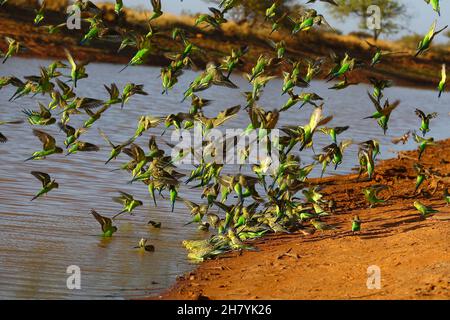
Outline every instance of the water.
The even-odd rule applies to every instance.
[[[106,99],[107,95],[102,85],[114,82],[121,88],[128,82],[143,83],[150,96],[134,96],[124,110],[113,106],[82,139],[101,146],[98,153],[80,153],[69,157],[54,155],[43,161],[22,162],[34,152],[41,149],[40,142],[32,134],[29,124],[1,126],[1,132],[9,138],[8,143],[0,146],[0,298],[51,298],[64,299],[129,298],[158,293],[172,284],[177,276],[196,267],[188,260],[180,242],[184,239],[199,239],[208,235],[192,226],[183,226],[191,217],[182,203],[177,205],[174,213],[170,212],[168,200],[159,199],[157,208],[153,207],[146,188],[139,183],[128,185],[129,175],[123,171],[110,172],[129,159],[125,155],[105,166],[110,150],[96,130],[100,127],[116,144],[133,135],[138,117],[144,114],[158,116],[187,110],[189,103],[180,104],[183,90],[196,75],[187,71],[170,95],[160,95],[159,69],[150,67],[129,68],[119,75],[120,66],[107,64],[91,64],[88,68],[89,78],[79,82],[78,95]],[[386,89],[386,96],[403,101],[392,115],[388,135],[384,136],[374,120],[361,120],[374,110],[366,94],[370,88],[365,85],[354,86],[339,92],[328,90],[324,82],[314,82],[310,89],[325,98],[325,115],[334,115],[333,126],[351,125],[350,129],[338,138],[363,141],[369,138],[378,138],[383,145],[382,156],[388,158],[395,155],[389,149],[399,150],[416,148],[413,141],[395,147],[389,140],[420,124],[413,110],[418,106],[425,112],[437,111],[441,115],[432,121],[430,135],[440,140],[449,137],[450,94],[445,94],[439,101],[435,91],[396,88]],[[99,237],[99,226],[89,212],[92,207],[102,214],[110,216],[120,211],[120,205],[110,201],[118,189],[131,193],[144,202],[144,206],[137,209],[134,216],[125,215],[116,223],[119,229],[112,239],[106,240]],[[12,87],[0,90],[0,120],[23,118],[22,108],[37,108],[37,101],[48,102],[39,95],[33,99],[26,97],[11,103],[7,101],[13,92]],[[204,93],[202,97],[216,100],[206,111],[206,116],[214,116],[218,111],[246,101],[239,90],[212,88]],[[17,59],[1,66],[0,76],[12,74],[22,76],[37,74],[40,65],[46,66],[50,61]],[[48,172],[59,182],[60,188],[53,191],[45,198],[29,201],[40,188],[40,182],[29,174],[33,170]],[[267,109],[280,108],[288,97],[280,97],[281,82],[275,79],[267,86],[261,105]],[[305,106],[300,112],[295,106],[281,117],[280,124],[306,124],[313,107]],[[69,290],[66,285],[67,269],[72,264],[81,268],[81,290]],[[357,147],[350,147],[337,174],[349,173],[356,163]],[[154,253],[141,253],[133,248],[142,236],[157,248]],[[248,123],[248,117],[241,111],[240,116],[227,123],[228,128],[245,128]],[[62,145],[64,136],[54,125],[43,129],[57,137],[58,144]],[[179,194],[186,198],[198,202],[198,192],[184,189]],[[245,80],[237,74],[233,80],[244,90],[250,89]],[[146,225],[149,219],[162,222],[162,228],[158,230]],[[72,117],[71,125],[80,126],[87,116]],[[328,138],[319,134],[316,141],[320,147],[329,144]],[[146,149],[148,134],[141,136],[137,142]],[[305,164],[311,161],[311,152],[302,157]],[[159,135],[158,130],[152,132]]]

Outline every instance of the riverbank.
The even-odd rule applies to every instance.
[[[261,54],[274,54],[273,50],[267,42],[267,36],[270,31],[266,27],[228,22],[218,31],[194,27],[195,17],[189,16],[176,16],[165,14],[153,24],[159,33],[154,36],[159,46],[149,58],[148,65],[163,66],[170,63],[165,54],[182,50],[182,45],[171,40],[171,31],[175,27],[181,27],[186,30],[192,42],[202,50],[192,56],[194,63],[198,68],[202,68],[210,61],[220,62],[222,58],[230,53],[232,48],[238,48],[248,44],[250,50],[243,60],[240,71],[249,72]],[[32,22],[36,13],[31,9],[11,7],[5,4],[0,11],[0,37],[9,36],[24,43],[28,49],[19,56],[58,59],[65,59],[64,48],[68,48],[78,60],[126,64],[135,52],[131,47],[117,53],[121,39],[112,37],[92,41],[89,46],[80,45],[80,40],[88,28],[88,24],[83,24],[83,30],[63,30],[59,33],[49,34],[45,27],[35,27]],[[449,48],[440,48],[420,57],[413,58],[413,49],[406,49],[404,44],[379,40],[378,45],[385,51],[406,51],[406,54],[390,55],[383,58],[383,62],[375,67],[365,67],[349,73],[349,80],[353,82],[368,82],[368,78],[373,76],[388,78],[394,81],[395,85],[428,88],[436,88],[440,78],[440,71],[442,63],[450,64]],[[275,33],[270,37],[275,41],[286,40],[287,56],[294,60],[304,61],[308,59],[313,60],[319,57],[328,56],[331,51],[341,54],[347,53],[351,56],[368,63],[373,53],[365,40],[353,36],[311,31],[298,34],[293,36],[286,32]],[[131,10],[126,10],[125,19],[119,21],[122,27],[146,33],[146,19],[148,13]],[[54,11],[47,11],[43,25],[56,25],[66,21],[65,15]],[[105,9],[104,19],[108,26],[115,26],[118,22],[113,12],[113,8],[111,4],[100,6]],[[323,72],[317,76],[322,79],[331,65],[325,65]],[[288,70],[290,66],[280,66],[275,72],[281,75],[282,70]],[[0,41],[0,50],[4,51],[7,45],[6,41]]]
[[[425,167],[434,171],[436,178],[424,182],[420,195],[413,196],[416,175],[413,166],[417,158],[417,151],[402,152],[398,158],[381,161],[376,166],[376,182],[392,186],[393,194],[386,203],[370,209],[360,190],[375,183],[358,181],[356,175],[331,177],[322,179],[320,184],[324,186],[323,194],[336,201],[337,211],[326,221],[337,229],[307,235],[300,233],[271,235],[251,243],[259,250],[230,253],[214,260],[205,261],[194,271],[179,278],[176,284],[162,295],[151,299],[375,299],[450,299],[450,252],[449,248],[450,232],[450,206],[445,206],[443,190],[450,187],[450,138],[427,150],[421,162]],[[381,273],[381,289],[367,289],[367,270],[369,266],[379,266]],[[415,199],[440,211],[433,217],[423,221],[412,205]],[[351,232],[351,218],[358,214],[362,222],[362,231],[357,233]]]

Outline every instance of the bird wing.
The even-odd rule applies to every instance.
[[[5,136],[0,132],[0,143],[4,143],[7,142],[7,137]]]
[[[133,196],[129,194],[119,190],[120,195],[121,193],[121,198],[131,201],[135,200],[134,199]]]
[[[446,81],[446,64],[444,64],[442,65],[441,76],[441,81],[445,83]]]
[[[382,112],[382,108],[379,102],[368,92],[367,92],[370,99],[374,105],[377,111],[381,113]]]
[[[6,36],[5,38],[9,45],[10,45],[15,42],[15,40],[11,38]]]
[[[37,171],[32,171],[31,174],[39,180],[40,180],[43,186],[44,186],[51,182],[51,180],[50,176],[46,173],[41,172]]]
[[[91,213],[99,223],[101,225],[103,233],[104,232],[112,225],[112,220],[109,218],[102,216],[93,209],[92,208]]]
[[[145,157],[145,152],[137,145],[133,143],[130,146],[130,148],[125,148],[123,151],[124,153],[137,162],[141,162]]]
[[[191,201],[187,200],[185,200],[183,199],[184,204],[191,210],[192,210],[198,207],[198,205]]]
[[[66,49],[64,49],[65,53],[66,53],[67,59],[69,62],[72,68],[72,69],[76,69],[77,67],[77,66],[70,52]]]
[[[161,1],[159,0],[151,0],[151,2],[154,12],[160,12],[161,10]]]
[[[390,104],[387,102],[385,107],[382,109],[382,113],[383,115],[387,115],[391,113],[393,110],[399,106],[400,102],[399,100],[396,100],[394,103]]]
[[[79,146],[78,150],[81,151],[99,151],[99,147],[91,143],[85,142],[80,142],[82,141],[78,142]]]
[[[340,148],[342,153],[343,153],[345,149],[349,147],[349,146],[353,144],[353,140],[349,139],[345,140],[343,140],[340,144]]]
[[[415,112],[418,117],[420,117],[423,121],[426,117],[425,113],[421,110],[419,109],[415,109]]]
[[[55,148],[56,142],[55,138],[48,134],[40,130],[34,129],[33,130],[33,134],[37,137],[38,137],[41,142],[43,145],[43,149],[45,150],[49,150]]]
[[[228,206],[222,203],[217,201],[213,201],[213,203],[221,209],[225,211],[226,212],[230,212],[232,208],[232,206]]]
[[[65,83],[57,78],[56,81],[56,82],[58,86],[63,92],[64,93],[69,92],[71,88]]]
[[[427,115],[428,120],[429,119],[432,119],[437,117],[438,115],[438,113],[436,112],[434,112]]]
[[[44,118],[49,118],[51,117],[51,113],[50,113],[49,109],[46,108],[43,104],[39,102],[40,111],[40,115]]]
[[[214,120],[214,125],[215,127],[220,125],[222,124],[238,113],[241,107],[242,106],[238,105],[233,107],[232,107],[220,112]]]
[[[413,133],[413,137],[416,143],[421,143],[425,141],[426,139],[423,138],[418,135],[414,132]]]
[[[112,148],[115,148],[115,146],[106,135],[101,129],[98,129],[98,130],[100,134],[107,142]]]
[[[66,134],[67,137],[73,136],[74,135],[76,131],[73,127],[63,123],[59,122],[58,125],[62,131]]]

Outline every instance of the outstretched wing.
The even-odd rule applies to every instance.
[[[92,208],[91,213],[99,223],[101,225],[102,229],[103,232],[107,231],[112,224],[112,220],[110,218],[102,216],[93,209]]]
[[[43,145],[43,149],[46,150],[54,149],[56,144],[54,137],[40,130],[34,129],[33,130],[33,134],[37,137],[38,137],[41,142]]]
[[[74,135],[76,131],[73,127],[63,123],[59,122],[58,125],[62,131],[66,134],[67,137],[73,136]]]
[[[8,140],[6,136],[4,136],[0,131],[0,143],[4,143],[8,141],[6,140]]]
[[[133,196],[129,194],[119,190],[119,193],[122,195],[120,196],[127,200],[132,201],[134,200]]]
[[[151,0],[151,2],[153,9],[154,12],[160,12],[162,7],[161,4],[161,0]]]
[[[65,53],[66,53],[67,59],[69,62],[72,68],[72,69],[76,69],[77,66],[70,52],[66,49],[64,49]]]
[[[78,150],[81,151],[88,151],[86,152],[93,151],[98,151],[100,150],[99,147],[91,143],[85,142],[79,142],[79,146]]]
[[[44,186],[51,182],[51,180],[50,176],[46,173],[41,172],[37,171],[32,171],[31,174],[39,180],[40,180],[43,186]]]
[[[115,146],[106,135],[101,129],[98,129],[98,130],[100,134],[108,143],[112,148],[115,148]]]
[[[420,118],[423,120],[425,120],[426,116],[424,112],[423,111],[419,109],[415,109],[415,114]]]
[[[141,162],[145,157],[145,152],[137,145],[133,143],[132,143],[129,148],[124,148],[123,151],[124,153],[137,162]]]

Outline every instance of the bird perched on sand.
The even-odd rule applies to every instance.
[[[37,171],[32,171],[31,174],[39,180],[42,184],[42,189],[30,200],[32,201],[46,194],[52,190],[59,187],[58,183],[54,180],[51,180],[50,176],[46,173],[41,172]]]
[[[414,207],[418,210],[422,217],[423,218],[425,219],[439,212],[439,211],[434,209],[430,206],[427,206],[418,201],[415,201],[414,203]]]
[[[362,223],[358,215],[355,215],[352,220],[352,229],[351,227],[352,232],[357,232],[361,230],[361,223]]]
[[[446,203],[447,207],[448,206],[450,205],[450,193],[448,188],[447,187],[444,191],[444,199]]]
[[[103,233],[103,237],[112,237],[113,234],[118,230],[116,226],[113,226],[112,221],[110,218],[102,216],[93,209],[92,208],[91,213],[99,223],[101,227]]]
[[[425,52],[429,49],[434,37],[443,31],[448,27],[448,25],[437,31],[435,31],[436,27],[436,19],[428,31],[428,32],[420,42],[418,43],[417,50],[415,57]]]

